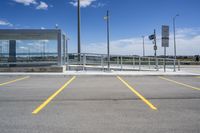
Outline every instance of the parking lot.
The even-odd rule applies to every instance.
[[[0,76],[0,132],[3,133],[75,133],[158,133],[200,133],[200,77],[196,76]]]

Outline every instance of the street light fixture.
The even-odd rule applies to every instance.
[[[181,15],[177,14],[177,15],[173,17],[173,22],[174,36],[174,65],[175,67],[176,65],[177,54],[176,51],[176,18]],[[176,71],[176,67],[174,69],[174,71]]]

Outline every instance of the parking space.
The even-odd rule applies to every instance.
[[[189,88],[194,89],[192,88],[196,88],[197,91],[199,89],[200,91],[200,84],[199,79],[196,79],[199,77],[195,78],[193,77],[195,76],[191,77],[187,76],[187,77],[182,76],[180,77],[181,76],[177,77],[175,76],[171,76],[167,78],[170,79],[179,83],[182,83],[179,85],[183,84],[181,85],[185,84],[187,88],[187,86],[187,85],[191,87],[188,87]]]
[[[26,79],[30,78],[28,77],[30,76],[0,76],[0,86],[8,85],[9,84],[19,81]]]
[[[79,100],[88,101],[96,101],[123,100],[130,100],[137,97],[128,92],[130,91],[126,89],[124,85],[119,82],[116,78],[117,77],[109,76],[105,77],[99,76],[78,76],[76,79],[68,89],[57,98],[55,99],[58,100],[67,100],[76,101],[74,100],[81,101]]]
[[[25,79],[20,81],[18,81],[2,86],[0,86],[0,92],[1,90],[0,96],[0,100],[5,100],[5,97],[8,100],[33,100],[42,101],[55,91],[65,83],[70,77],[43,77],[35,76],[37,77],[32,76],[34,77],[29,77],[29,79]]]
[[[191,88],[183,85],[168,81],[157,76],[122,76],[118,77],[114,76],[29,76],[31,77],[0,86],[0,128],[2,133],[9,133],[13,132],[17,133],[28,132],[33,133],[37,132],[60,133],[67,132],[94,133],[110,132],[108,133],[122,132],[141,132],[158,133],[163,132],[186,133],[191,132],[196,133],[200,133],[200,91]],[[187,84],[199,88],[199,78],[192,76],[179,77],[171,76],[165,76],[163,77],[183,84]],[[21,78],[13,76],[12,77],[0,76],[1,83]],[[145,100],[157,108],[157,110],[151,109]],[[36,114],[32,113],[39,108],[40,108]]]
[[[189,87],[184,86],[173,82],[168,81],[161,78],[165,78],[170,79],[174,81],[181,81],[181,79],[186,79],[179,83],[188,83],[188,81],[191,81],[190,85],[198,86],[199,82],[195,77],[177,77],[167,76],[163,77],[153,76],[143,76],[135,77],[125,76],[124,79],[133,86],[144,95],[148,99],[176,99],[199,98],[200,96],[200,92]]]

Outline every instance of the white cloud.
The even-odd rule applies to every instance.
[[[91,6],[94,8],[100,8],[105,6],[107,4],[102,3],[98,2],[100,3],[94,4]]]
[[[177,35],[177,37],[191,37],[199,34],[200,30],[200,28],[198,27],[196,28],[185,28],[179,29],[176,31]]]
[[[37,10],[47,10],[49,6],[48,4],[42,1],[38,2],[36,1],[38,0],[13,0],[14,2],[25,5],[25,6],[29,6],[34,5],[35,6]]]
[[[177,29],[177,55],[199,55],[200,53],[200,28],[184,28],[180,29]],[[140,37],[132,37],[134,38],[121,39],[113,41],[110,42],[111,55],[112,54],[132,55],[142,55],[142,49],[143,51],[142,42],[142,38]],[[83,52],[88,53],[100,53],[105,54],[107,49],[107,44],[102,42],[103,43],[92,43],[88,45],[83,45]],[[152,42],[148,40],[148,37],[146,37],[145,42],[145,47],[146,55],[153,55],[154,53],[153,46]],[[172,55],[174,54],[173,35],[171,32],[170,39],[170,46],[167,50],[168,55]],[[158,55],[163,55],[164,51],[164,48],[161,47],[161,41],[160,36],[157,37],[158,39],[157,43],[158,47]]]
[[[91,5],[94,1],[97,1],[95,0],[80,0],[80,6],[83,7],[87,7]],[[77,0],[74,0],[70,2],[71,5],[76,6],[78,5]]]
[[[32,4],[37,4],[36,0],[12,0],[15,2],[26,5],[27,6],[31,5]]]
[[[0,26],[12,26],[14,25],[10,23],[10,22],[2,20],[0,20]]]
[[[42,1],[40,1],[40,4],[35,8],[38,10],[47,10],[49,6],[48,5],[48,4]]]

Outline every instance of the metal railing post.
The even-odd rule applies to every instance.
[[[156,59],[156,70],[159,71],[159,66],[158,68],[159,63],[159,59],[157,57]]]
[[[104,70],[104,62],[103,55],[101,55],[101,62],[102,70]]]
[[[139,71],[141,71],[141,57],[139,57]]]
[[[81,54],[77,54],[77,65],[81,65],[82,63],[82,59]],[[80,61],[79,59],[80,57]]]
[[[178,60],[178,71],[180,71],[180,67],[181,65],[180,60]]]
[[[176,72],[176,59],[174,59],[174,72]]]
[[[119,66],[119,56],[117,56],[117,66]]]
[[[165,59],[163,59],[163,64],[164,72],[166,72],[166,68]]]
[[[121,72],[123,69],[123,57],[121,55]]]
[[[69,56],[68,52],[66,56],[67,58],[67,70],[71,69],[70,68],[69,66],[70,64],[69,60]]]
[[[133,68],[135,68],[135,57],[133,55]]]
[[[151,58],[149,56],[148,60],[149,70],[150,68],[151,62]]]
[[[85,71],[86,61],[86,56],[87,55],[83,54],[83,71]]]

